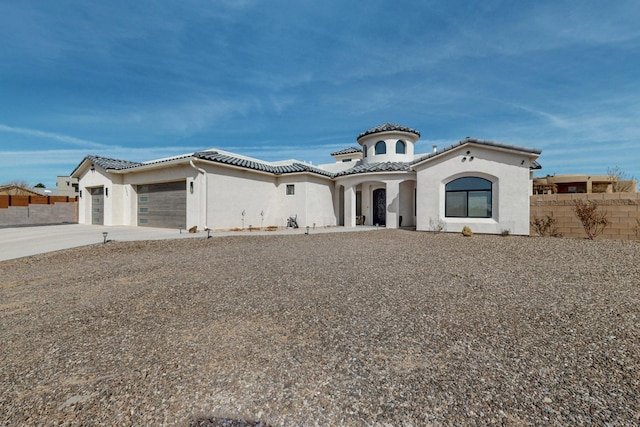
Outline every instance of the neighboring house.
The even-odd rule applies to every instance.
[[[37,191],[23,187],[11,184],[11,185],[0,186],[0,195],[23,196],[41,196],[44,194]]]
[[[414,227],[418,230],[430,230],[435,221],[445,225],[447,231],[458,232],[466,225],[475,232],[497,234],[507,230],[512,234],[529,235],[529,197],[532,191],[531,169],[541,168],[537,162],[540,150],[468,138],[441,150],[423,154],[414,154],[414,146],[420,136],[418,130],[387,123],[363,132],[357,138],[358,146],[332,153],[336,163],[317,166],[295,161],[267,162],[215,149],[141,163],[94,156],[86,156],[70,176],[79,180],[79,222],[88,224],[127,225],[224,230],[249,227],[286,226],[287,218],[295,216],[300,227],[354,226],[360,224],[385,226],[389,228]]]
[[[75,197],[79,195],[78,180],[77,178],[73,178],[69,176],[57,176],[56,186],[57,188],[56,195],[61,196]]]
[[[534,194],[553,194],[576,193],[598,193],[627,192],[637,192],[637,182],[634,180],[618,181],[618,177],[611,175],[595,175],[573,174],[559,175],[547,176],[543,178],[534,178],[533,183],[533,190]]]

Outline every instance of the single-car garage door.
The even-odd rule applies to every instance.
[[[165,183],[140,185],[137,186],[138,200],[138,225],[143,226],[163,228],[184,228],[186,221],[186,181],[178,181]]]

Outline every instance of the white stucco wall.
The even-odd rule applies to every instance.
[[[92,201],[90,188],[103,187],[107,188],[111,187],[111,182],[106,172],[97,166],[93,172],[87,167],[79,179],[79,189],[82,193],[78,203],[78,222],[81,224],[92,224],[91,205]],[[112,219],[111,209],[113,197],[104,197],[104,225],[111,225]]]
[[[207,226],[212,229],[229,229],[255,227],[275,225],[282,225],[274,208],[274,200],[276,196],[276,177],[252,171],[215,165],[199,165],[207,171],[207,196],[206,200]]]
[[[529,169],[532,158],[528,154],[504,151],[477,145],[464,145],[416,166],[417,176],[417,211],[416,226],[417,230],[430,230],[429,219],[440,220],[446,224],[446,231],[459,232],[465,225],[470,227],[473,232],[495,234],[508,230],[512,234],[529,235]],[[474,176],[488,179],[493,183],[492,192],[492,218],[445,218],[445,185],[452,180],[467,176]]]

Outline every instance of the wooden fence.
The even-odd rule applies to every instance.
[[[30,205],[30,204],[49,205],[57,203],[63,203],[76,202],[78,197],[56,196],[37,196],[15,195],[0,195],[0,209],[5,209],[11,206],[17,206],[26,207]]]
[[[557,229],[565,237],[586,237],[586,234],[580,222],[573,211],[573,204],[575,200],[594,201],[599,204],[598,211],[606,211],[610,224],[600,236],[600,238],[622,240],[638,240],[640,213],[640,193],[582,193],[580,194],[563,194],[535,195],[530,197],[530,218],[532,222],[538,218],[542,219],[551,214],[557,221]],[[532,226],[530,233],[533,237],[536,233]]]

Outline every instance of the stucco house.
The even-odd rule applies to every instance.
[[[414,129],[390,123],[386,123],[361,133],[356,140],[358,145],[332,153],[335,163],[317,166],[293,160],[268,162],[214,149],[145,162],[132,162],[91,155],[84,158],[71,175],[79,181],[79,222],[89,224],[145,226],[222,230],[253,227],[286,226],[288,217],[295,216],[300,227],[355,226],[359,224],[384,226],[388,228],[414,227],[418,230],[430,230],[434,223],[444,224],[447,231],[459,232],[466,224],[475,232],[497,234],[507,230],[512,234],[529,235],[529,197],[532,192],[532,170],[540,167],[536,161],[541,150],[469,138],[464,139],[448,147],[421,154],[413,152],[421,133]]]

